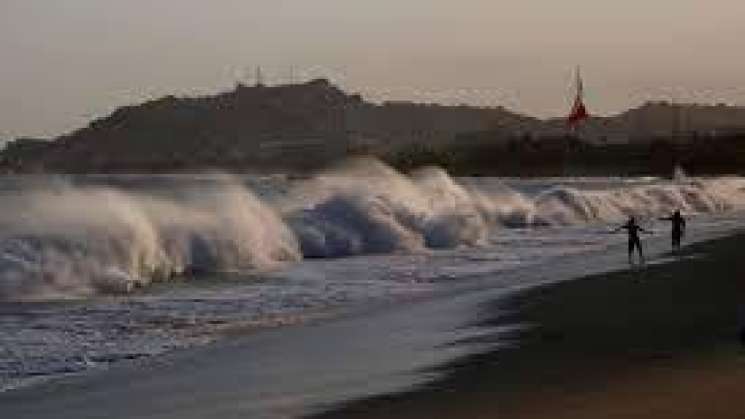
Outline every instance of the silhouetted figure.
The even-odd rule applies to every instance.
[[[680,251],[681,240],[685,233],[686,223],[679,210],[676,210],[670,217],[666,217],[660,218],[660,220],[667,221],[671,221],[672,223],[671,237],[672,241],[672,247],[675,252]]]
[[[614,232],[620,231],[624,229],[627,230],[628,238],[628,253],[629,263],[633,265],[633,252],[636,247],[638,252],[640,263],[644,264],[645,261],[639,233],[641,232],[652,233],[639,226],[636,222],[635,217],[631,216],[625,224],[617,228]]]

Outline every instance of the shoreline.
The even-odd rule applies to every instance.
[[[745,265],[738,263],[739,250],[745,242],[745,235],[741,234],[691,245],[683,249],[680,260],[646,267],[643,271],[624,270],[528,289],[504,300],[490,303],[481,325],[492,327],[505,323],[528,324],[536,326],[511,333],[511,346],[468,355],[437,367],[441,378],[413,390],[350,402],[309,417],[320,419],[350,418],[505,417],[513,418],[682,417],[744,417],[745,407],[738,401],[745,381],[745,360],[738,342],[737,306],[745,303],[744,285]],[[707,385],[723,391],[707,391]]]
[[[614,283],[629,286],[628,270],[620,269],[624,256],[616,251],[552,261],[530,273],[536,282],[513,287],[499,287],[485,283],[460,293],[377,309],[368,316],[363,313],[232,337],[217,343],[115,366],[109,369],[0,394],[0,407],[15,418],[42,418],[59,416],[124,418],[144,416],[161,418],[246,417],[300,417],[318,412],[318,417],[430,417],[446,410],[450,417],[479,417],[482,410],[492,418],[496,392],[500,394],[499,413],[504,412],[512,401],[512,410],[536,402],[527,398],[533,393],[541,402],[558,397],[549,390],[555,389],[563,375],[576,376],[580,367],[591,372],[583,382],[590,387],[601,381],[597,371],[619,371],[621,367],[659,359],[670,363],[670,357],[636,357],[629,362],[612,365],[602,359],[587,366],[576,359],[557,357],[545,348],[562,348],[554,345],[572,341],[551,329],[536,333],[536,329],[518,329],[514,326],[539,321],[524,316],[528,313],[547,315],[536,310],[558,290],[581,290],[615,277]],[[708,257],[688,258],[666,265],[667,255],[659,253],[662,242],[650,246],[650,254],[657,254],[647,271],[663,271],[679,263],[700,263]],[[685,252],[696,256],[724,243],[736,248],[743,240],[741,235],[692,244]],[[613,273],[596,275],[577,274],[578,262],[592,256],[593,266],[617,269]],[[537,342],[532,346],[514,347],[519,339]],[[518,411],[507,417],[529,417]],[[580,395],[581,385],[570,388]],[[565,347],[563,355],[573,353]],[[577,306],[578,312],[588,309]]]

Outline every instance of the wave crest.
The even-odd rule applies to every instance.
[[[77,188],[71,187],[56,191],[42,191],[22,195],[4,203],[0,220],[0,299],[79,297],[102,291],[126,292],[136,287],[192,271],[213,271],[243,269],[271,269],[284,262],[299,260],[301,256],[293,234],[275,213],[242,187],[226,182],[208,192],[191,191],[179,201],[155,198],[106,189]]]
[[[571,182],[530,194],[518,192],[499,181],[455,180],[440,168],[425,168],[406,176],[377,161],[360,158],[306,180],[294,181],[272,178],[267,199],[260,199],[234,178],[222,176],[207,182],[182,182],[165,194],[134,193],[111,187],[81,187],[68,184],[36,187],[32,190],[6,191],[0,205],[0,300],[88,296],[100,292],[128,292],[137,287],[183,275],[220,271],[263,271],[305,258],[337,257],[373,253],[414,252],[485,244],[489,235],[500,228],[618,222],[630,215],[656,217],[680,208],[684,213],[709,213],[745,209],[745,178],[687,179],[676,182],[646,181],[642,184],[617,183],[607,187],[574,188]]]

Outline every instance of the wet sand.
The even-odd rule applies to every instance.
[[[480,315],[485,326],[517,322],[537,326],[511,335],[511,349],[489,350],[459,358],[438,368],[442,375],[440,379],[412,391],[355,401],[314,416],[318,418],[623,418],[745,418],[745,355],[738,342],[738,305],[743,303],[743,282],[745,278],[745,236],[736,236],[690,246],[685,249],[680,260],[639,270],[624,271],[539,287],[520,293],[509,300],[510,315],[504,316],[505,301],[493,301]],[[489,335],[480,338],[489,342]]]

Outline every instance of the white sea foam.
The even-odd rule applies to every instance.
[[[191,271],[208,271],[270,269],[284,262],[301,258],[294,237],[274,211],[255,198],[249,191],[226,178],[211,186],[210,191],[182,190],[178,200],[169,200],[119,191],[109,188],[88,188],[66,187],[18,194],[3,200],[0,214],[0,299],[13,299],[79,297],[102,291],[126,292],[136,287]]]
[[[687,213],[712,213],[744,209],[745,205],[745,178],[720,178],[679,183],[652,184],[641,186],[632,186],[607,190],[593,191],[582,190],[569,187],[556,187],[540,194],[534,199],[534,222],[563,225],[602,221],[608,222],[617,221],[631,215],[639,217],[652,217],[669,213],[677,209]]]
[[[286,217],[296,234],[306,257],[334,257],[365,253],[385,253],[403,250],[414,251],[426,248],[450,248],[462,245],[479,245],[492,229],[503,227],[531,227],[547,225],[574,225],[602,222],[618,222],[631,215],[643,218],[663,215],[679,209],[686,213],[711,213],[745,208],[745,178],[730,178],[669,182],[654,182],[595,190],[563,186],[552,187],[532,196],[511,189],[505,185],[485,191],[473,184],[466,186],[459,184],[439,168],[426,168],[405,176],[376,161],[361,160],[324,174],[301,185],[290,195],[301,197],[302,205],[294,204]]]
[[[385,253],[399,251],[413,251],[429,248],[451,247],[462,244],[474,245],[484,239],[488,228],[473,196],[440,169],[425,169],[406,177],[390,168],[372,160],[360,160],[319,176],[299,187],[296,193],[304,198],[303,208],[290,212],[287,219],[298,237],[305,255],[313,257],[330,257],[364,253]]]
[[[685,213],[716,213],[745,208],[745,179],[737,177],[632,183],[616,182],[613,186],[584,188],[564,184],[529,192],[516,191],[494,178],[487,189],[476,182],[457,182],[441,169],[426,168],[405,176],[373,159],[355,160],[305,180],[295,181],[271,179],[270,198],[260,199],[238,179],[225,176],[212,176],[209,182],[178,182],[165,195],[108,186],[86,187],[67,184],[4,192],[0,204],[0,300],[38,299],[86,296],[101,292],[127,292],[139,286],[185,274],[221,271],[266,271],[306,257],[323,258],[376,253],[417,253],[434,249],[481,245],[496,231],[504,228],[617,222],[632,214],[642,218],[664,215],[678,208]]]

